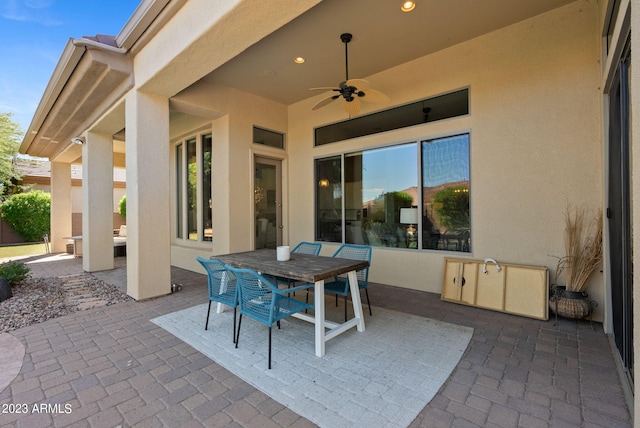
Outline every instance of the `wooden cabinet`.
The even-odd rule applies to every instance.
[[[539,319],[548,320],[548,302],[549,276],[547,267],[518,265],[503,263],[494,263],[493,259],[479,260],[452,258],[445,258],[445,267],[441,299],[447,301]]]

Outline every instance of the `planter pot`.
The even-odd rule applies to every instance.
[[[12,296],[11,284],[4,278],[0,278],[0,302],[10,299],[13,295]]]
[[[557,315],[567,318],[574,319],[581,319],[587,317],[591,312],[593,302],[588,298],[588,294],[584,292],[567,291],[565,286],[554,286],[552,290],[552,294],[549,300],[549,307]]]

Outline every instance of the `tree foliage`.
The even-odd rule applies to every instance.
[[[434,197],[434,209],[438,216],[439,223],[446,228],[450,228],[469,227],[469,192],[467,187],[451,187],[440,190]]]
[[[45,234],[49,234],[50,228],[50,208],[51,198],[49,194],[39,190],[35,190],[30,192],[17,194],[10,196],[2,205],[2,217],[26,242],[39,242]]]
[[[123,195],[123,196],[119,202],[118,213],[124,218],[126,218],[126,195]]]
[[[23,133],[18,124],[12,121],[12,113],[0,113],[0,195],[4,198],[15,186],[20,177],[19,173],[15,170],[13,161],[18,152]]]
[[[390,222],[395,223],[399,222],[400,207],[412,207],[413,197],[407,193],[403,192],[388,192],[382,194],[375,198],[369,210],[369,219],[374,222],[379,222],[383,223]],[[390,209],[393,213],[393,220],[387,217],[387,213]]]

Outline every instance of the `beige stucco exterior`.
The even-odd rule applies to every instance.
[[[129,57],[134,76],[112,86],[119,97],[106,97],[83,127],[69,131],[87,136],[87,145],[102,143],[105,135],[126,132],[128,258],[127,267],[128,294],[139,300],[170,293],[170,265],[201,271],[194,258],[255,248],[254,156],[282,160],[283,218],[283,242],[290,244],[314,239],[315,194],[314,160],[325,156],[461,133],[470,133],[472,253],[454,255],[481,260],[490,257],[505,263],[545,266],[553,273],[559,256],[563,255],[564,212],[568,204],[607,209],[607,88],[616,62],[605,54],[603,32],[609,1],[579,0],[367,76],[360,76],[391,97],[387,104],[363,105],[363,114],[464,88],[469,88],[469,115],[314,147],[313,128],[346,119],[341,107],[310,110],[326,93],[286,104],[202,78],[317,4],[319,0],[229,1],[190,0],[165,9],[138,44],[124,42],[131,51],[109,54]],[[176,221],[177,200],[175,147],[189,137],[210,133],[213,141],[212,194],[213,241],[191,241],[177,238]],[[437,293],[441,293],[445,251],[374,248],[369,281]],[[602,322],[606,333],[612,333],[610,266],[606,257],[602,269],[593,275],[587,292],[598,303],[592,319]],[[628,0],[620,2],[620,23],[612,33],[612,52],[622,51],[628,28],[640,28],[640,10],[632,10]],[[286,134],[285,150],[252,144],[253,125]],[[85,168],[97,162],[86,148],[69,147],[56,153],[54,161],[68,162],[81,156]],[[96,226],[89,222],[83,234],[104,233],[108,220],[93,213],[88,192],[83,215],[96,217]],[[102,261],[94,266],[88,253],[85,270],[108,269],[113,263],[104,246],[96,245],[95,253]],[[631,100],[640,100],[640,55],[635,55],[631,75]],[[640,141],[640,108],[634,108],[631,141]],[[640,342],[640,308],[634,303],[635,350]],[[51,224],[64,231],[66,211],[59,206]],[[640,209],[632,179],[633,219],[640,219]],[[640,171],[639,157],[632,143],[632,172]],[[331,255],[339,244],[324,243],[322,255]],[[67,183],[58,177],[59,193],[67,198]],[[640,46],[640,36],[632,31],[632,45]],[[95,186],[103,195],[114,188]],[[640,262],[640,252],[635,251],[634,261]],[[97,175],[108,181],[105,170]],[[640,249],[640,241],[634,236],[635,247]],[[635,303],[640,299],[634,287]],[[63,165],[55,168],[64,175]]]
[[[286,203],[288,243],[314,239],[314,158],[356,150],[464,132],[471,134],[473,252],[468,256],[476,258],[491,257],[504,262],[546,266],[553,270],[557,261],[554,256],[563,254],[563,215],[567,203],[601,206],[603,198],[600,75],[598,71],[599,43],[594,34],[598,24],[596,8],[579,2],[369,77],[372,84],[393,95],[390,106],[466,87],[470,89],[471,113],[466,116],[313,148],[313,127],[344,119],[344,111],[337,109],[308,113],[321,95],[287,107],[231,88],[197,84],[174,98],[179,105],[226,116],[211,123],[216,129],[220,120],[225,125],[221,132],[214,132],[214,152],[219,160],[212,182],[225,184],[214,188],[214,228],[224,235],[201,250],[215,254],[251,249],[253,236],[247,226],[252,223],[252,153],[288,160],[285,170],[289,177]],[[440,252],[375,248],[370,276],[371,281],[439,293],[442,284],[444,254]],[[288,150],[267,149],[251,143],[252,124],[287,133]],[[197,268],[193,256],[198,250],[174,243],[171,261],[176,265],[192,269]],[[589,291],[597,301],[603,296],[603,275],[598,272]],[[326,243],[322,254],[331,254],[338,246]],[[185,129],[179,122],[171,125],[180,135]],[[602,321],[603,314],[600,306],[593,316]]]
[[[471,256],[482,259],[490,257],[507,262],[555,267],[556,260],[551,256],[563,254],[563,213],[567,203],[586,203],[596,207],[602,203],[602,150],[598,62],[599,44],[594,34],[597,24],[596,9],[575,3],[568,6],[397,67],[369,78],[372,84],[393,95],[391,104],[395,105],[465,87],[470,88],[470,115],[463,117],[430,123],[313,149],[313,127],[342,119],[340,111],[321,111],[312,115],[308,113],[316,98],[290,106],[288,138],[293,142],[288,153],[291,158],[290,174],[298,178],[291,182],[291,193],[296,195],[295,206],[291,206],[291,241],[296,242],[313,236],[313,225],[307,220],[314,217],[314,196],[308,184],[313,182],[313,158],[320,156],[443,135],[453,135],[468,131],[471,135],[471,201],[473,240]],[[443,273],[443,254],[439,252],[381,249],[374,251],[373,266],[385,266],[370,271],[372,281],[436,292],[440,292]],[[601,277],[595,281],[593,292],[600,295],[603,282]]]

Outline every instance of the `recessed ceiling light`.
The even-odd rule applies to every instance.
[[[304,63],[305,61],[306,60],[302,57],[296,57],[294,60],[295,63],[300,64]]]
[[[409,12],[415,9],[416,4],[412,1],[404,1],[402,5],[401,10],[404,12]]]

